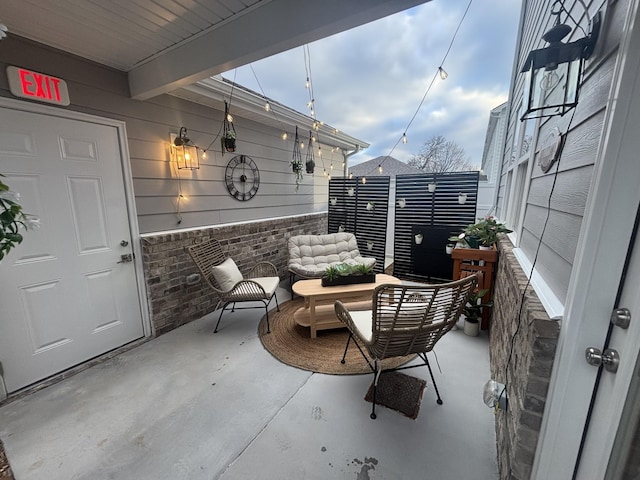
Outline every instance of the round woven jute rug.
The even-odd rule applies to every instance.
[[[271,333],[267,334],[266,319],[263,315],[258,327],[258,335],[265,349],[281,362],[301,369],[319,373],[341,375],[366,374],[372,372],[356,346],[351,342],[344,364],[340,363],[348,337],[348,332],[346,328],[319,331],[316,339],[310,338],[310,329],[296,324],[293,317],[295,311],[303,306],[303,299],[298,299],[280,304],[280,313],[275,309],[269,312],[269,317]],[[413,359],[414,355],[388,359],[383,360],[383,369],[395,368]]]

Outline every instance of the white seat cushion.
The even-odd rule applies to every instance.
[[[349,311],[352,320],[357,330],[357,335],[369,343],[372,339],[372,310],[362,310],[360,311]]]
[[[239,282],[243,280],[243,277],[232,258],[227,258],[224,262],[212,268],[212,273],[220,289],[224,291],[229,291]]]
[[[267,297],[271,297],[275,292],[278,287],[280,281],[279,277],[258,277],[256,278],[246,279],[257,282],[256,283],[260,284],[265,291]]]

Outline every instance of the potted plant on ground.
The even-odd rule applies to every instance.
[[[482,308],[484,307],[488,308],[493,306],[492,300],[487,303],[481,303],[481,299],[485,296],[489,289],[480,289],[472,294],[463,308],[462,311],[465,317],[464,326],[464,334],[471,336],[478,336],[479,330],[479,323],[482,312]]]

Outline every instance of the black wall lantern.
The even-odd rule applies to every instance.
[[[181,126],[179,134],[173,141],[171,145],[171,154],[172,160],[176,162],[178,169],[182,170],[185,169],[190,170],[199,169],[199,160],[198,147],[191,141],[187,135],[187,129]]]
[[[547,47],[531,51],[524,63],[521,73],[526,72],[527,76],[525,85],[524,104],[525,111],[520,120],[561,115],[565,114],[577,105],[579,90],[584,62],[592,54],[599,35],[601,20],[601,12],[597,13],[590,23],[591,31],[587,36],[573,42],[565,43],[561,41],[573,30],[568,25],[559,23],[559,19],[564,7],[560,2],[555,2],[553,6],[559,5],[559,11],[551,11],[552,15],[556,15],[556,24],[541,37],[549,44]]]

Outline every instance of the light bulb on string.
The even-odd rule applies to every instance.
[[[271,108],[269,103],[268,101],[266,102],[264,107],[265,111],[269,112]]]
[[[361,179],[362,184],[366,184],[366,177],[362,177],[362,181]]]
[[[353,177],[353,173],[351,172],[349,172],[349,179],[352,179]]]
[[[305,86],[305,88],[308,89],[310,88],[310,81],[308,76],[306,79]]]
[[[328,174],[326,169],[327,168],[323,169],[323,176],[325,176],[325,178]]]
[[[330,164],[330,170],[333,170],[334,168],[332,161]]]
[[[439,68],[438,66],[438,71],[439,75],[442,80],[446,80],[448,77],[448,73],[440,66]]]
[[[208,155],[206,150],[203,150],[202,158],[205,160],[208,158]]]
[[[402,139],[402,143],[405,144],[407,144],[407,140],[406,131],[403,135]]]
[[[343,160],[341,164],[341,167],[344,168],[345,166],[345,161]]]
[[[227,121],[229,122],[233,122],[233,117],[229,112],[227,115]]]
[[[284,131],[281,136],[282,140],[286,140],[288,136],[286,131]]]
[[[303,149],[304,149],[304,142],[301,141],[300,144],[300,148]]]
[[[329,175],[331,174],[327,175],[327,178],[330,182],[331,178],[331,175]]]
[[[381,164],[379,164],[378,167],[378,173],[382,174],[383,172],[383,168]]]
[[[322,152],[321,147],[318,147],[318,156],[320,157],[322,156]]]

